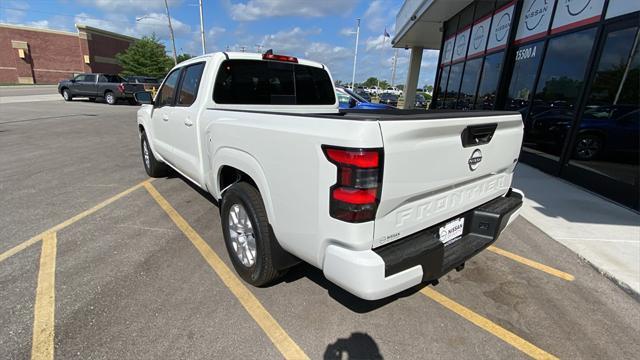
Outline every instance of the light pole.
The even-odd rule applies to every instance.
[[[355,90],[355,78],[356,70],[357,58],[358,46],[359,38],[360,18],[357,19],[356,39],[354,55],[354,59],[353,68],[352,79],[351,88],[354,92]]]
[[[175,42],[174,34],[171,22],[170,14],[167,0],[164,0],[168,22],[173,50],[174,65],[177,65],[177,53],[176,49]]]
[[[203,11],[203,0],[199,0],[200,21],[200,29],[201,35],[202,51],[203,55],[206,54],[205,34],[204,30]]]

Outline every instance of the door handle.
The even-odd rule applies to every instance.
[[[185,118],[184,123],[187,127],[191,127],[193,124],[193,123],[190,119],[186,119]]]
[[[169,116],[167,115],[163,115],[162,119],[164,120],[162,121],[168,121],[169,120]]]

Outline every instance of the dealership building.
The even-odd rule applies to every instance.
[[[435,79],[433,108],[472,110],[513,110],[522,113],[525,130],[520,160],[543,171],[565,179],[631,208],[639,210],[640,88],[640,1],[622,0],[526,0],[504,1],[440,0],[406,0],[396,18],[396,34],[392,40],[394,47],[412,49],[406,84],[406,104],[412,104],[418,79],[423,49],[440,49],[439,64]]]
[[[119,73],[121,69],[114,55],[125,50],[137,39],[135,38],[84,25],[76,25],[77,32],[70,32],[6,24],[0,24],[0,84],[54,84],[63,79],[67,79],[78,73],[90,72]]]

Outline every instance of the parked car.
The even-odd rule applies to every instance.
[[[368,101],[351,91],[352,90],[336,87],[336,94],[338,98],[339,104],[339,109],[393,109],[392,107],[384,104],[372,103]]]
[[[398,102],[398,96],[390,93],[382,93],[380,96],[380,103],[395,107],[397,106]]]
[[[92,101],[100,97],[104,98],[108,104],[113,105],[120,99],[128,100],[131,104],[136,104],[132,94],[139,91],[144,91],[144,85],[131,83],[128,82],[120,76],[116,75],[97,73],[88,73],[75,76],[73,79],[60,81],[58,85],[58,91],[63,97],[65,101],[70,101],[75,97],[87,97]]]
[[[415,103],[415,107],[418,108],[425,108],[426,106],[426,101],[425,97],[421,94],[416,94]]]
[[[370,86],[368,93],[371,95],[378,95],[382,92],[380,88],[377,86],[372,86],[371,88]]]
[[[386,93],[392,94],[398,96],[402,95],[402,91],[400,90],[396,87],[389,87],[383,92]]]
[[[359,97],[363,99],[367,102],[371,102],[371,96],[365,91],[356,91],[355,94]]]
[[[258,287],[273,282],[292,266],[303,260],[321,269],[328,280],[359,297],[371,300],[384,298],[424,282],[431,283],[453,269],[461,270],[467,260],[494,242],[507,225],[517,216],[524,195],[510,186],[523,135],[521,114],[510,112],[437,112],[433,113],[379,110],[340,112],[330,73],[324,64],[269,52],[261,54],[227,52],[207,54],[179,63],[167,76],[154,100],[147,91],[135,94],[142,106],[136,115],[144,170],[152,177],[164,176],[170,166],[218,201],[224,240],[234,268],[243,280]]]
[[[150,91],[155,88],[156,90],[159,88],[160,82],[157,78],[145,76],[130,76],[126,79],[129,83],[142,84],[143,84],[144,88],[146,91]]]

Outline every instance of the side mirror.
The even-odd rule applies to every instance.
[[[350,98],[349,103],[349,107],[352,108],[357,106],[357,102],[354,98]]]
[[[134,98],[138,104],[153,104],[153,98],[151,93],[147,91],[141,91],[134,93]]]

